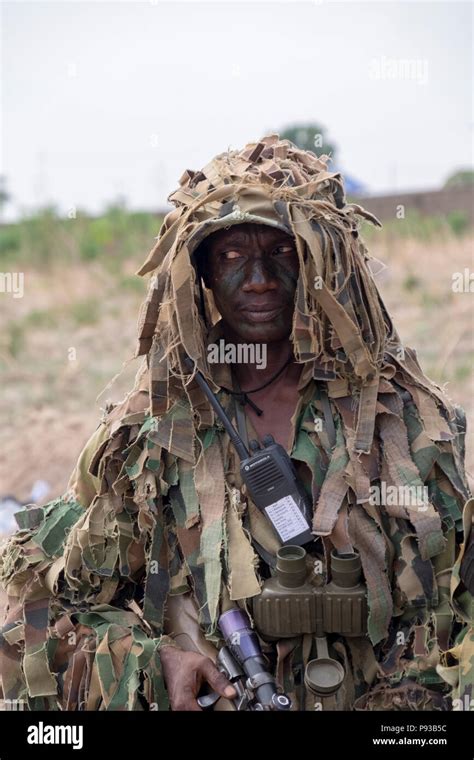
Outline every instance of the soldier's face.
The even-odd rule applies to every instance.
[[[206,242],[205,279],[206,286],[212,289],[215,301],[225,325],[239,338],[246,342],[269,342],[282,340],[289,337],[291,331],[295,292],[299,269],[299,262],[293,237],[278,229],[262,224],[246,223],[232,226],[227,230],[220,230],[209,237]]]

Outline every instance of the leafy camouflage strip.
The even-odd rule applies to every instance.
[[[348,484],[345,477],[345,470],[349,461],[341,424],[336,425],[336,442],[321,489],[318,501],[315,507],[313,522],[313,531],[318,535],[325,536],[330,535],[336,522],[337,516],[348,490]]]
[[[107,605],[91,605],[87,613],[80,612],[82,606],[64,602],[71,590],[59,578],[62,574],[56,572],[58,565],[64,569],[65,535],[64,525],[78,524],[77,502],[58,499],[44,510],[46,515],[39,528],[21,531],[9,541],[10,547],[2,555],[2,560],[15,559],[16,571],[7,560],[1,563],[1,580],[9,594],[9,608],[6,621],[0,636],[0,667],[2,694],[5,699],[20,699],[31,709],[144,709],[143,705],[155,704],[155,709],[167,709],[168,703],[162,679],[158,651],[164,643],[175,644],[169,637],[154,637],[142,614]],[[76,624],[88,626],[88,635],[73,644],[65,677],[54,659],[58,643],[68,641],[77,628]],[[29,517],[27,509],[19,520],[26,526]],[[25,547],[24,553],[15,551],[19,545]],[[43,549],[32,549],[42,541]]]
[[[360,552],[362,567],[367,586],[369,607],[368,634],[372,643],[376,644],[387,636],[389,626],[393,612],[392,596],[388,577],[384,539],[376,522],[370,519],[361,506],[355,505],[350,509],[348,525],[350,537],[354,545]]]
[[[458,710],[474,710],[474,600],[471,594],[464,588],[460,578],[460,570],[465,548],[472,534],[474,518],[474,499],[470,498],[466,504],[463,513],[464,541],[451,574],[451,601],[456,614],[466,624],[457,637],[452,648],[442,653],[441,662],[437,666],[437,671],[440,675],[452,688],[452,698],[458,700]]]
[[[89,710],[131,710],[144,709],[144,705],[152,706],[156,709],[167,709],[168,703],[161,674],[161,667],[158,653],[160,645],[164,642],[159,639],[151,638],[139,623],[136,615],[110,607],[104,606],[91,609],[88,613],[80,613],[76,615],[77,621],[91,630],[96,635],[91,637],[95,654],[93,661],[88,691],[84,696],[85,707]],[[76,705],[72,682],[67,694],[68,702]]]
[[[196,495],[200,505],[201,519],[200,559],[204,567],[204,574],[207,606],[212,627],[216,624],[219,612],[218,606],[221,583],[221,574],[222,570],[220,552],[224,539],[224,517],[226,506],[226,496],[224,482],[224,466],[220,442],[217,436],[213,436],[209,444],[203,443],[203,448],[196,465],[195,474],[195,483]]]
[[[396,687],[378,686],[373,691],[357,700],[354,705],[354,710],[375,711],[441,711],[449,709],[449,704],[440,693],[428,689],[409,680]]]

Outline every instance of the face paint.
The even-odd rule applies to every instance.
[[[295,293],[299,267],[299,263],[293,238],[280,230],[259,224],[243,224],[215,233],[207,240],[207,284],[212,289],[216,305],[221,315],[227,331],[243,341],[264,342],[278,341],[289,337],[291,332]]]

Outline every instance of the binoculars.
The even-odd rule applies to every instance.
[[[318,588],[312,584],[308,572],[305,549],[300,546],[287,545],[280,548],[277,554],[276,574],[264,582],[261,594],[253,599],[252,612],[256,628],[263,638],[271,640],[291,637],[309,633],[319,636],[329,633],[338,633],[344,636],[363,636],[367,630],[367,593],[365,585],[362,581],[361,561],[358,553],[344,554],[339,555],[334,549],[331,553],[331,581],[324,586]]]
[[[367,631],[368,608],[366,587],[362,580],[362,571],[359,553],[340,554],[333,550],[330,556],[330,569],[331,579],[326,585],[319,587],[312,583],[306,560],[306,550],[300,546],[286,545],[278,550],[275,575],[265,581],[260,595],[252,599],[252,613],[256,629],[262,638],[269,641],[298,636],[302,634],[313,634],[316,644],[317,658],[307,663],[304,677],[305,683],[312,693],[323,697],[333,695],[341,686],[345,676],[343,666],[329,655],[326,634],[337,633],[346,637],[364,636]]]

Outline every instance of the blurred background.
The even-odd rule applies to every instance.
[[[377,263],[377,282],[404,342],[417,350],[424,371],[473,417],[473,208],[472,5],[466,2],[244,2],[188,2],[157,0],[138,2],[39,2],[1,2],[0,316],[3,327],[0,338],[0,534],[9,532],[18,503],[44,503],[63,492],[80,450],[94,430],[107,400],[119,400],[130,387],[141,360],[122,366],[134,353],[137,314],[148,283],[134,274],[153,245],[171,194],[185,168],[199,169],[216,154],[276,132],[304,148],[331,155],[333,166],[343,172],[349,197],[381,218],[383,230],[364,227],[365,240]],[[467,469],[474,473],[472,437],[468,442]]]

